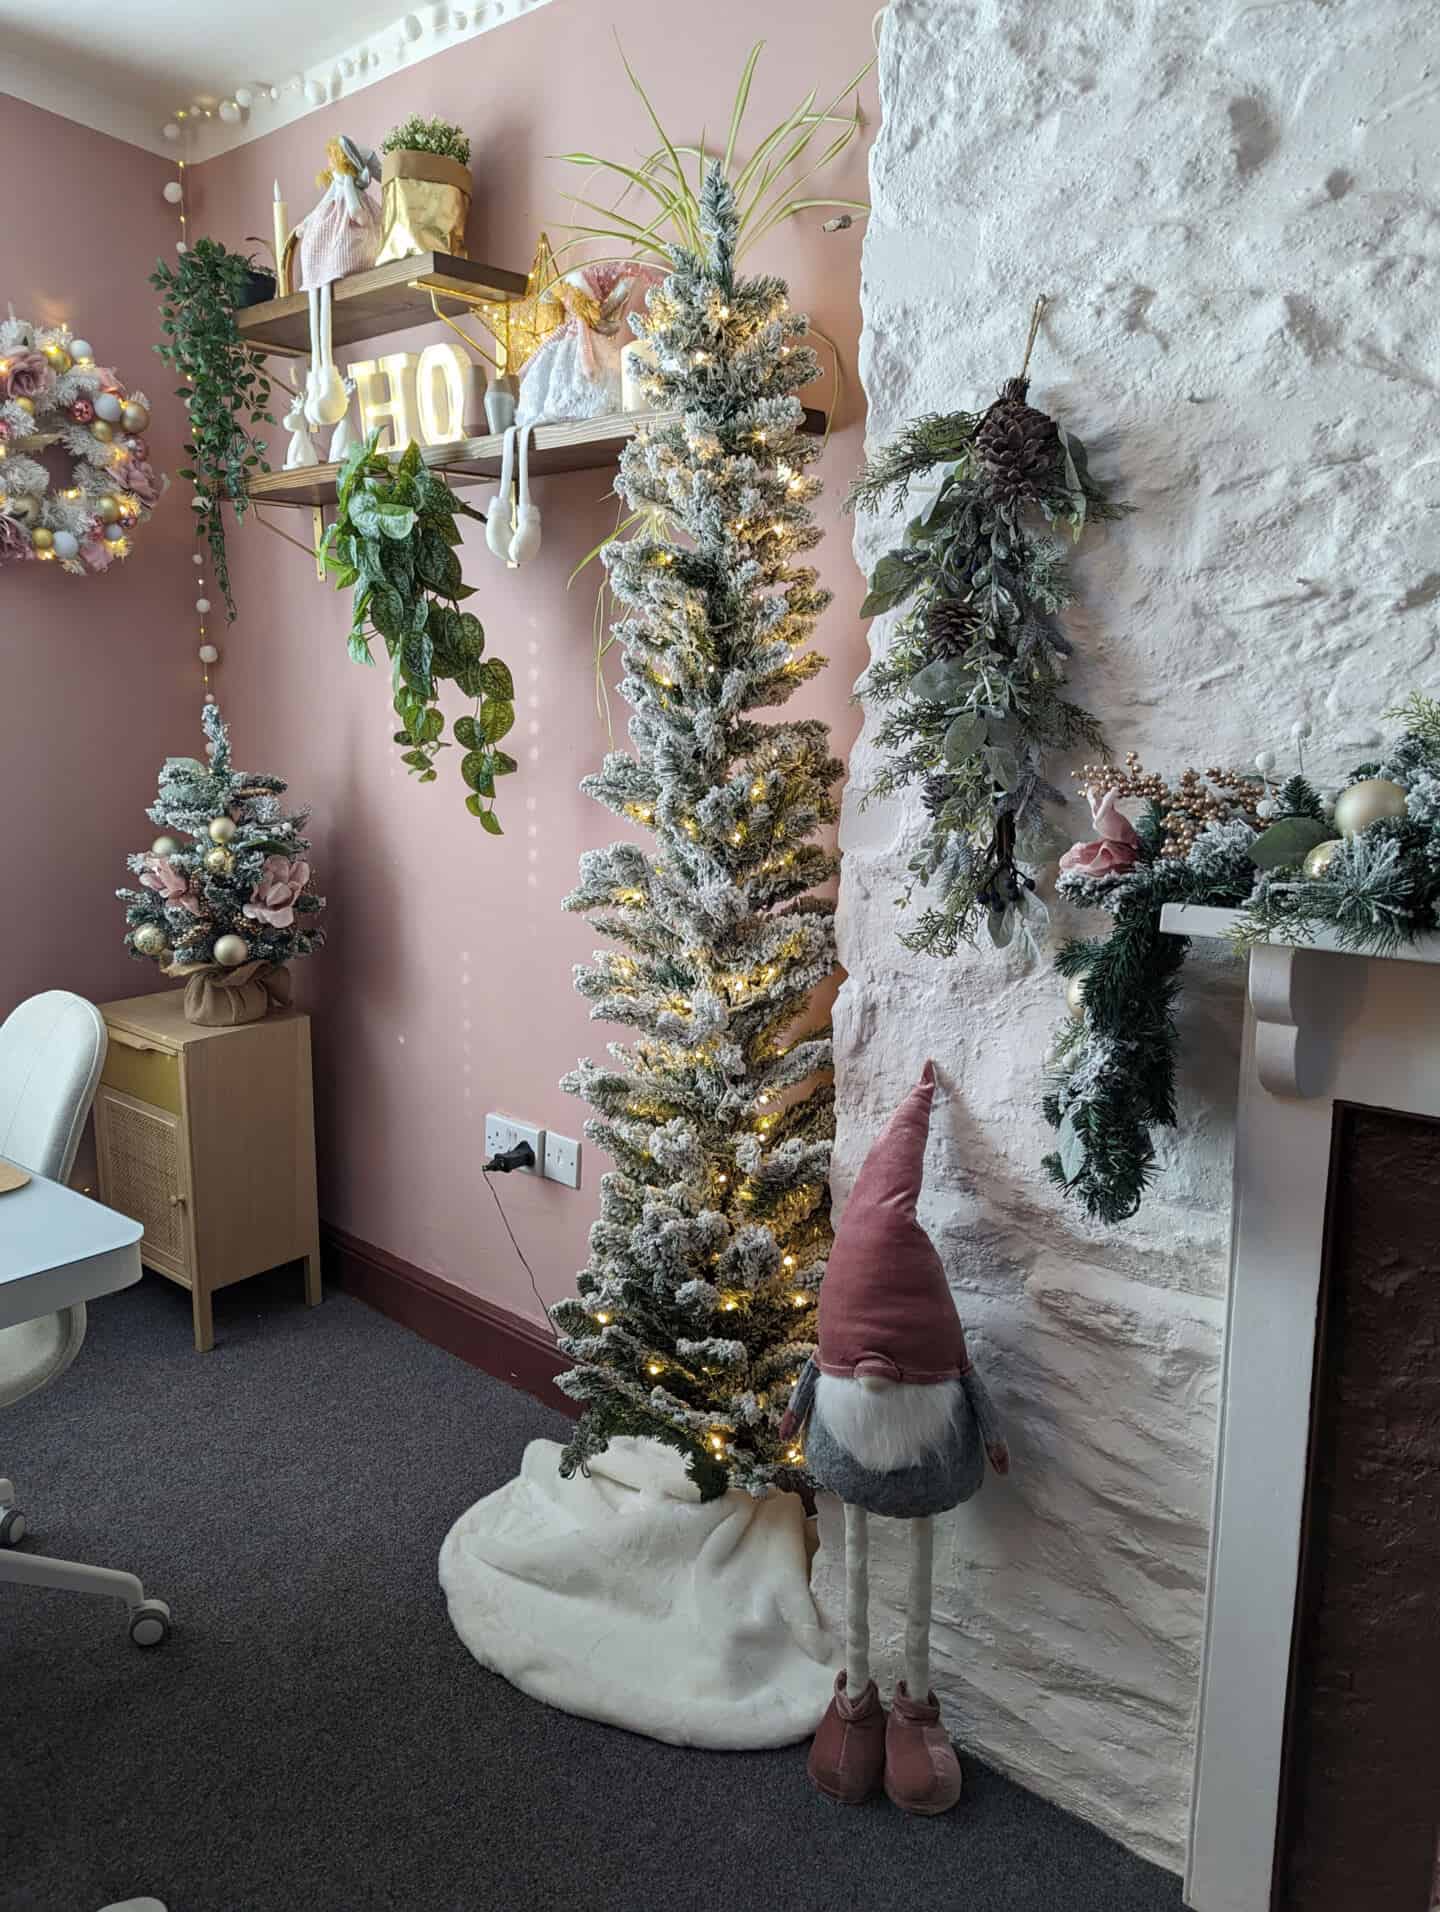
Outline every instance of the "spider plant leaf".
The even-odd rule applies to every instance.
[[[737,139],[748,102],[754,72],[765,43],[763,39],[756,42],[749,51],[736,93],[722,164],[722,172],[729,179]]]

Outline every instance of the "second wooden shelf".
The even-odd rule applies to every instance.
[[[672,423],[681,415],[673,410],[632,414],[614,414],[577,422],[536,427],[530,457],[530,472],[536,477],[603,468],[615,464],[625,443],[641,429]],[[323,465],[260,474],[251,479],[247,493],[254,503],[316,509],[336,504],[339,465]],[[504,438],[497,434],[460,441],[446,446],[422,449],[426,465],[461,484],[473,484],[499,478]],[[826,413],[806,407],[804,430],[817,436],[826,429]]]

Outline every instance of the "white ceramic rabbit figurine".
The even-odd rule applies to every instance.
[[[308,429],[306,411],[306,392],[299,389],[292,394],[289,407],[282,421],[285,429],[291,433],[283,468],[290,471],[316,465],[321,461]]]

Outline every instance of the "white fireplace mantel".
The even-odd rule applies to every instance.
[[[1315,1351],[1335,1106],[1346,1102],[1440,1118],[1440,936],[1381,959],[1343,952],[1321,938],[1300,946],[1271,944],[1251,949],[1236,1121],[1232,1242],[1201,1698],[1184,1900],[1196,1912],[1270,1912],[1279,1818],[1279,1796],[1304,1509]],[[1192,937],[1225,937],[1236,921],[1236,912],[1172,905],[1161,916],[1165,931]]]

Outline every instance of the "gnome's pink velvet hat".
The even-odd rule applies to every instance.
[[[841,1217],[820,1291],[817,1365],[821,1373],[841,1378],[874,1375],[925,1385],[961,1377],[970,1369],[964,1334],[936,1249],[916,1218],[934,1090],[933,1064],[927,1062],[920,1078],[869,1151]]]

